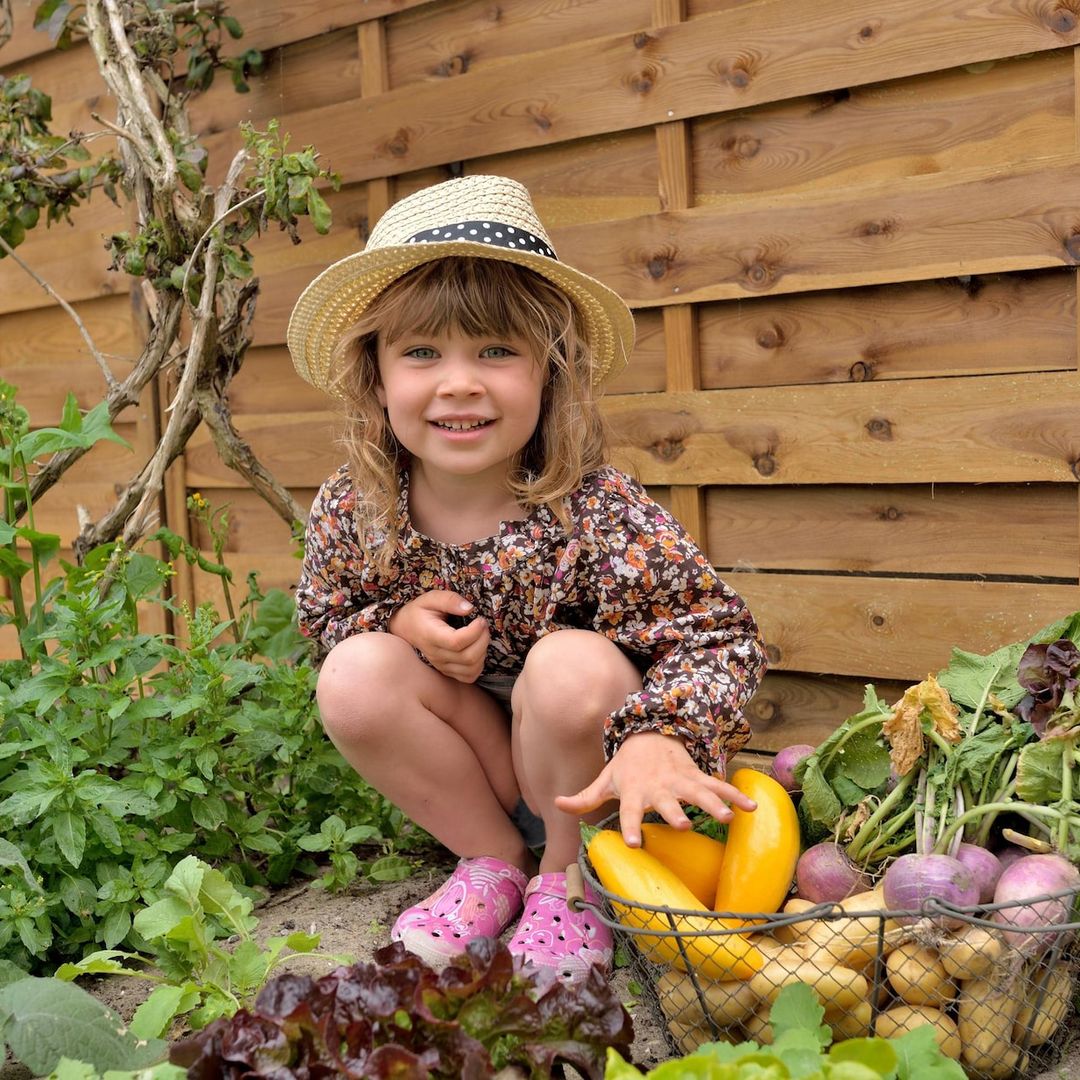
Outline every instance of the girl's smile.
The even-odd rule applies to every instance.
[[[545,373],[527,343],[519,338],[495,336],[471,337],[451,328],[434,333],[411,332],[392,342],[378,340],[379,402],[384,406],[395,437],[421,465],[428,478],[481,478],[502,487],[512,459],[529,443],[539,419]]]

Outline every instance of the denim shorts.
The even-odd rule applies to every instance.
[[[531,811],[523,799],[519,799],[518,803],[509,816],[529,848],[535,850],[543,848],[546,839],[543,820]],[[488,692],[502,705],[509,720],[511,713],[511,694],[517,676],[495,673],[480,676],[475,684]]]

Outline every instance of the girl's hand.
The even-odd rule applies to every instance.
[[[576,795],[555,797],[555,806],[562,811],[580,816],[615,798],[620,800],[620,827],[624,841],[631,847],[641,846],[641,820],[648,809],[656,810],[668,824],[678,829],[690,829],[691,822],[683,810],[683,803],[699,807],[722,823],[730,821],[733,815],[728,803],[748,811],[756,810],[756,803],[729,784],[699,770],[679,737],[650,732],[643,732],[627,737],[593,782]]]
[[[471,603],[457,593],[447,590],[433,590],[412,600],[394,612],[389,623],[389,632],[404,639],[426,658],[437,671],[464,684],[474,682],[482,672],[490,637],[487,621],[478,617],[459,629],[448,624],[450,616],[464,616],[473,610]]]

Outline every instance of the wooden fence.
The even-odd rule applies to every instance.
[[[329,196],[335,227],[297,247],[276,234],[258,242],[255,266],[262,282],[252,348],[231,394],[237,422],[262,458],[305,504],[341,458],[326,400],[293,375],[283,339],[298,290],[324,265],[362,245],[370,224],[397,197],[454,174],[497,171],[528,184],[561,256],[617,288],[635,308],[640,340],[632,363],[607,396],[617,463],[638,475],[691,528],[727,580],[746,596],[767,637],[772,669],[751,708],[757,750],[816,739],[856,706],[868,680],[888,696],[947,662],[951,645],[986,651],[1080,607],[1080,390],[1075,267],[1080,263],[1080,151],[1078,143],[1080,0],[813,0],[234,0],[247,45],[268,50],[268,71],[244,97],[222,82],[195,105],[219,175],[238,144],[236,123],[279,117],[294,146],[313,143],[346,183]],[[0,367],[41,424],[54,419],[66,389],[93,404],[99,378],[66,318],[30,278],[0,262]],[[105,202],[23,248],[39,273],[74,304],[110,354],[131,355],[139,340],[138,295],[106,267],[101,237],[126,222]],[[233,509],[227,562],[240,574],[256,568],[264,585],[290,586],[298,574],[286,527],[220,463],[202,431],[170,478],[163,514],[172,528],[188,530],[183,499],[193,489]],[[4,73],[26,72],[53,97],[58,128],[92,129],[91,112],[108,108],[88,49],[55,55],[18,0],[16,35],[0,53]],[[40,509],[39,526],[74,536],[76,502],[100,509],[132,463],[119,447],[92,454]],[[121,419],[120,431],[144,447],[157,433],[160,405],[150,400]],[[181,591],[192,599],[217,599],[211,583],[182,578]]]

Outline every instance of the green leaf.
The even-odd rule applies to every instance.
[[[64,857],[76,868],[81,864],[86,841],[86,822],[84,816],[65,809],[49,815],[48,820],[54,838]]]
[[[320,943],[320,934],[311,934],[301,931],[289,934],[285,939],[285,945],[291,950],[298,953],[307,953],[312,951],[318,947]]]
[[[833,826],[839,818],[843,808],[839,800],[822,773],[819,759],[816,752],[800,762],[802,791],[801,801],[805,805],[808,815],[815,821],[829,827]]]
[[[890,1040],[891,1046],[897,1058],[897,1080],[921,1080],[932,1077],[936,1080],[966,1080],[966,1075],[960,1064],[945,1057],[938,1046],[934,1026],[925,1024]]]
[[[34,892],[39,893],[43,891],[18,847],[4,839],[0,837],[0,867],[14,867],[21,872],[28,888]]]
[[[254,940],[244,940],[237,944],[228,961],[228,968],[234,991],[246,997],[261,986],[266,977],[269,957]]]
[[[134,929],[143,937],[149,940],[167,936],[191,914],[192,906],[176,896],[167,896],[135,914],[133,921]]]
[[[187,995],[187,990],[183,985],[163,984],[156,987],[149,996],[135,1011],[130,1026],[131,1032],[141,1039],[154,1039],[161,1038],[165,1035],[181,1004]]]
[[[826,1047],[832,1040],[831,1029],[823,1023],[825,1011],[812,988],[804,983],[794,983],[782,988],[770,1010],[769,1019],[776,1041],[787,1032],[802,1032],[811,1034],[819,1046]]]
[[[132,924],[131,914],[127,907],[114,907],[98,926],[101,938],[110,949],[124,940],[130,931]]]
[[[307,209],[316,230],[321,236],[329,232],[331,226],[332,214],[329,206],[313,185],[307,190]]]
[[[381,882],[398,881],[406,879],[412,873],[412,867],[408,860],[400,856],[394,855],[388,855],[374,861],[368,868],[367,875],[370,879]]]
[[[846,740],[834,759],[833,764],[843,776],[866,791],[872,790],[888,781],[891,763],[889,751],[881,740],[881,730],[875,726],[868,726],[855,732]]]
[[[142,958],[138,954],[109,949],[95,952],[84,957],[77,962],[64,964],[57,968],[54,977],[63,981],[71,981],[80,976],[90,974],[115,974],[122,975],[141,974],[144,970],[145,965]],[[123,960],[139,961],[136,966],[127,966]]]
[[[15,982],[28,977],[28,973],[10,961],[4,959],[0,959],[0,989]],[[0,1014],[0,1031],[2,1031],[2,1014]]]
[[[954,647],[948,666],[938,673],[938,681],[955,703],[974,711],[986,694],[992,693],[1002,701],[1006,707],[1013,708],[1025,694],[1016,679],[1017,665],[1028,643],[1019,642],[1007,645],[984,657]]]
[[[1065,740],[1050,739],[1028,744],[1021,749],[1016,766],[1016,794],[1023,801],[1043,805],[1048,805],[1061,799],[1062,791]],[[1080,790],[1077,781],[1080,777],[1074,776],[1074,791]]]
[[[870,1069],[873,1075],[878,1077],[890,1075],[896,1068],[898,1063],[897,1055],[889,1041],[883,1038],[852,1038],[841,1042],[831,1048],[829,1052],[830,1062],[856,1062]]]
[[[36,1075],[49,1075],[63,1057],[87,1062],[100,1072],[109,1069],[140,1069],[164,1059],[168,1047],[160,1041],[142,1042],[128,1030],[119,1016],[79,987],[56,979],[28,977],[0,990],[0,1015],[9,1015],[4,1035],[13,1054]]]

